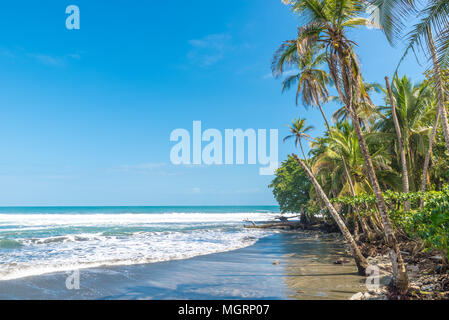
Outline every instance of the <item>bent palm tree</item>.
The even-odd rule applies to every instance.
[[[304,54],[313,46],[317,44],[323,44],[327,54],[330,73],[341,100],[345,106],[352,120],[371,184],[376,197],[376,201],[384,226],[387,244],[390,248],[390,255],[394,272],[394,283],[399,292],[404,293],[408,290],[408,278],[405,266],[388,213],[367,145],[364,139],[359,117],[357,113],[358,105],[369,102],[363,82],[357,57],[353,50],[354,42],[348,39],[345,33],[348,28],[361,26],[374,25],[371,21],[362,17],[366,10],[366,1],[344,0],[297,0],[288,2],[293,5],[293,10],[302,16],[306,21],[305,25],[299,28],[297,40],[297,49],[299,57]]]
[[[368,264],[366,260],[362,254],[354,239],[346,226],[344,222],[334,207],[325,193],[309,168],[297,155],[293,155],[294,159],[297,161],[311,181],[314,187],[316,192],[320,197],[325,204],[327,208],[334,220],[337,224],[341,232],[349,245],[360,275],[366,275],[366,269],[368,268]]]

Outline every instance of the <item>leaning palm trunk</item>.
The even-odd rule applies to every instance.
[[[355,189],[347,166],[346,161],[342,154],[340,154],[341,161],[342,161],[345,174],[347,179],[349,183],[350,189],[353,196],[355,196]],[[317,100],[317,104],[324,120],[329,133],[329,135],[331,135],[332,137],[331,128],[329,122],[322,108],[321,104]]]
[[[360,124],[358,121],[358,117],[352,108],[350,111],[351,118],[354,125],[357,138],[358,138],[361,151],[367,169],[367,173],[376,197],[377,203],[384,227],[387,243],[390,248],[390,258],[392,262],[396,287],[401,293],[405,293],[408,289],[408,278],[405,266],[393,228],[390,220],[382,193],[377,179],[372,161],[368,151],[368,148],[364,139]]]
[[[304,160],[308,167],[310,168],[310,165],[305,153],[303,148],[302,143],[303,142],[299,141],[300,148],[303,156],[304,158]]]
[[[433,68],[436,86],[437,94],[438,109],[440,110],[441,121],[442,123],[444,136],[447,150],[449,151],[449,124],[447,115],[447,111],[445,105],[445,85],[442,78],[442,75],[435,46],[431,28],[429,26],[427,30],[429,47],[433,63]]]
[[[353,88],[357,90],[357,83],[353,83],[354,78],[352,72],[352,66],[348,66],[346,55],[341,46],[337,51],[340,66],[341,80],[344,86],[345,95],[340,85],[340,78],[337,77],[337,73],[338,67],[334,64],[338,61],[331,61],[334,59],[329,59],[329,68],[335,84],[353,124],[360,148],[365,164],[370,182],[376,197],[376,201],[383,224],[385,232],[386,242],[390,249],[390,258],[392,263],[394,278],[394,284],[400,293],[405,294],[408,290],[409,283],[405,265],[399,247],[388,213],[387,209],[375,172],[366,142],[364,139],[359,118],[353,107],[353,94],[357,99],[357,94],[354,95]]]
[[[405,151],[403,143],[401,131],[398,120],[396,112],[396,103],[394,99],[390,85],[389,78],[385,76],[387,90],[389,95],[391,107],[392,115],[398,142],[400,152],[402,171],[402,184],[404,193],[409,193],[409,184],[407,164]],[[404,209],[406,212],[410,210],[410,201],[404,201]]]
[[[353,217],[354,229],[354,237],[355,241],[359,241],[360,240],[359,227],[357,219],[354,215]]]
[[[372,213],[370,216],[369,214],[369,220],[377,236],[381,236],[383,233],[374,217]]]
[[[330,201],[311,171],[308,167],[297,155],[292,155],[305,172],[314,186],[317,194],[319,195],[337,224],[345,239],[349,245],[357,266],[360,275],[366,275],[366,268],[369,266],[365,259],[351,234],[340,216]]]
[[[359,216],[360,223],[368,241],[368,242],[372,242],[375,238],[375,236],[370,228],[367,223],[366,218],[367,217]]]
[[[435,138],[439,122],[440,115],[440,111],[439,107],[437,107],[436,116],[435,115],[435,120],[431,133],[429,141],[429,147],[426,155],[423,169],[423,173],[421,185],[421,192],[425,192],[426,190],[428,179],[428,171],[431,157],[433,149],[433,145]],[[423,203],[421,200],[421,207]]]

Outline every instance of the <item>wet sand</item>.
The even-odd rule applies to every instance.
[[[350,263],[343,265],[334,265],[334,261],[345,256],[343,242],[333,239],[319,238],[296,233],[279,233],[261,239],[255,245],[234,251],[196,257],[191,259],[132,266],[106,267],[80,270],[80,290],[70,290],[66,289],[66,279],[72,273],[56,273],[0,282],[0,299],[202,299],[206,300],[217,299],[314,299],[349,299],[353,294],[364,290],[364,278],[357,275],[355,265],[349,257]]]

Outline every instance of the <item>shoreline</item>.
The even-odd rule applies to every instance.
[[[357,275],[356,268],[352,261],[343,265],[333,264],[338,259],[348,259],[344,244],[337,235],[320,235],[315,232],[280,232],[261,239],[251,246],[231,251],[194,257],[189,259],[168,261],[142,265],[103,267],[80,270],[80,290],[70,290],[66,289],[66,280],[71,273],[63,272],[4,281],[0,281],[0,299],[152,299],[159,300],[202,299],[206,300],[227,299],[271,299],[275,300],[292,299],[306,300],[325,299],[346,300],[364,288],[365,279]]]
[[[403,299],[410,300],[449,300],[449,275],[440,252],[436,250],[429,250],[425,251],[423,245],[411,240],[401,239],[400,248],[407,270],[410,285],[406,295],[400,295],[391,287],[393,278],[393,273],[391,261],[389,255],[389,249],[382,240],[378,240],[367,243],[358,241],[363,255],[372,268],[370,270],[371,274],[364,278],[367,284],[364,288],[349,298],[351,300],[399,300]],[[297,232],[300,230],[313,234],[322,238],[330,237],[343,242],[343,237],[339,232],[337,233],[325,223],[320,223],[312,225],[295,222],[285,222],[283,223],[247,226],[250,228],[271,229],[280,230],[291,230],[285,232]],[[346,253],[349,259],[343,259],[335,261],[334,264],[339,264],[354,261],[350,249],[346,247]],[[377,284],[377,288],[368,284]]]
[[[442,259],[441,255],[438,255],[436,251],[424,252],[416,247],[416,243],[410,242],[408,243],[402,243],[401,249],[407,269],[407,272],[410,284],[409,290],[406,296],[402,297],[396,294],[390,287],[391,282],[393,278],[393,274],[391,261],[385,247],[373,245],[365,247],[365,253],[371,251],[371,254],[367,254],[367,260],[370,264],[379,268],[381,287],[376,290],[366,290],[358,293],[351,297],[351,300],[397,300],[401,299],[414,300],[449,300],[449,276],[441,267]]]

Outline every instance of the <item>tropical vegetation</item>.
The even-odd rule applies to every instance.
[[[323,136],[312,138],[305,119],[295,119],[290,127],[290,134],[285,140],[293,139],[301,152],[300,156],[293,154],[283,163],[271,185],[283,212],[301,212],[305,215],[329,216],[339,228],[350,247],[360,274],[364,274],[368,265],[360,250],[360,242],[382,241],[388,248],[394,274],[394,288],[403,295],[408,291],[409,281],[399,244],[404,237],[416,239],[429,248],[440,251],[449,259],[449,187],[444,187],[449,181],[449,125],[447,114],[449,87],[449,2],[445,0],[420,2],[408,0],[283,0],[301,19],[296,38],[284,41],[274,55],[272,65],[273,74],[280,78],[288,71],[288,76],[282,80],[282,91],[296,87],[296,105],[301,101],[304,107],[317,107],[321,113],[325,130]],[[386,70],[385,84],[366,83],[356,50],[357,43],[349,37],[349,30],[361,27],[381,28],[392,45],[396,45],[401,37],[407,40],[404,56],[420,47],[425,52],[430,66],[420,82],[415,82],[406,75],[399,75],[397,70]],[[341,108],[335,112],[331,122],[326,116],[325,107],[331,101],[339,103]],[[371,97],[373,92],[383,97],[382,102],[375,104]],[[310,147],[307,154],[303,149],[307,141]],[[412,18],[418,21],[415,25],[407,25]]]

